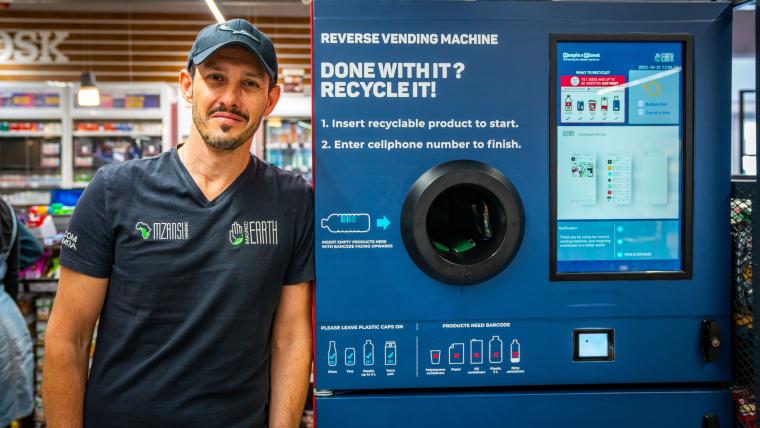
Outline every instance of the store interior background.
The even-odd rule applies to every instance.
[[[179,144],[187,137],[191,122],[191,108],[178,93],[178,72],[187,65],[187,54],[199,29],[216,22],[204,0],[14,0],[0,4],[0,197],[14,205],[20,217],[45,244],[45,257],[23,273],[24,292],[19,302],[35,338],[38,391],[44,353],[43,338],[57,283],[60,241],[76,201],[98,167],[107,163],[154,156]],[[277,107],[254,136],[253,152],[259,157],[311,179],[311,59],[309,0],[216,1],[226,19],[241,17],[249,19],[272,38],[278,55],[280,83],[284,92]],[[755,1],[734,9],[732,84],[732,174],[737,175],[756,175]],[[102,103],[97,107],[77,106],[77,92],[82,72],[94,72]],[[45,420],[39,395],[34,417],[39,425]],[[714,114],[729,114],[717,108]]]

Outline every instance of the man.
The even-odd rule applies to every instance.
[[[61,279],[47,331],[43,389],[48,427],[262,427],[297,427],[307,390],[311,355],[310,282],[313,278],[313,213],[310,187],[301,177],[280,170],[250,155],[251,140],[264,115],[271,113],[278,99],[277,62],[271,40],[247,21],[236,19],[201,30],[190,53],[188,69],[180,73],[181,94],[193,105],[193,124],[188,143],[152,159],[133,161],[102,167],[81,197],[63,243]],[[87,364],[93,327],[99,316],[97,342],[89,378]]]

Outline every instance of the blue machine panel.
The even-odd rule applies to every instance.
[[[522,428],[551,427],[616,428],[655,428],[700,427],[706,414],[712,414],[720,422],[720,426],[730,425],[730,395],[727,391],[709,390],[680,391],[676,390],[643,390],[639,391],[608,391],[601,393],[574,391],[531,393],[515,393],[425,394],[397,396],[376,395],[318,398],[316,423],[319,428],[357,427],[368,428],[407,427],[499,427]]]
[[[730,191],[729,103],[730,21],[725,4],[318,1],[314,3],[314,157],[315,157],[316,261],[316,388],[330,390],[724,381],[730,378],[730,350],[721,348],[718,361],[705,363],[700,351],[700,323],[708,318],[729,330],[729,237],[724,228]],[[642,240],[661,237],[624,257],[636,270],[681,270],[685,252],[694,258],[691,278],[551,282],[550,190],[550,110],[564,107],[564,98],[550,99],[550,35],[594,32],[606,36],[681,34],[693,41],[694,86],[685,88],[700,102],[683,106],[677,90],[666,90],[679,78],[666,75],[660,83],[665,104],[646,105],[639,116],[636,84],[605,100],[609,112],[617,108],[626,116],[602,127],[614,130],[637,128],[642,142],[652,135],[671,131],[674,152],[665,158],[666,170],[642,179],[655,203],[662,199],[661,179],[669,180],[665,198],[680,208],[680,138],[693,138],[693,229],[682,230],[680,212],[675,215],[610,217],[627,221],[624,232],[630,246],[641,245]],[[604,361],[574,361],[574,332],[580,328],[614,330],[614,359]],[[622,264],[609,255],[560,249],[561,272],[620,271]],[[606,151],[615,166],[663,165],[655,149],[627,158],[624,152]],[[626,81],[647,81],[638,65],[653,65],[627,53],[620,68],[608,65],[599,69],[625,73]],[[560,226],[584,228],[590,234],[606,225],[579,216],[560,217]],[[515,251],[502,258],[507,267],[483,276],[491,254],[499,254],[511,238]],[[672,53],[679,62],[681,44],[668,41],[635,47],[637,51]],[[682,117],[693,107],[694,136],[683,136]],[[594,128],[586,123],[558,123],[565,130]],[[681,235],[696,236],[691,249],[678,244]],[[425,205],[430,210],[418,217],[403,215]],[[428,245],[428,254],[412,254],[415,245]],[[429,194],[424,189],[449,186],[445,193]],[[462,185],[446,181],[454,169]],[[488,182],[503,183],[499,189],[483,187]]]

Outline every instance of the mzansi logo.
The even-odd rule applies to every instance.
[[[234,222],[231,227],[229,234],[229,241],[233,246],[237,246],[241,245],[244,241],[243,228],[238,222]]]
[[[152,231],[151,229],[146,223],[142,222],[138,222],[135,227],[135,229],[140,231],[143,240],[147,240],[150,236]]]
[[[139,231],[140,235],[143,240],[185,240],[189,239],[189,222],[153,222],[150,226],[144,222],[138,222],[135,226],[135,230]]]

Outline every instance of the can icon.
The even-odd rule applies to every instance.
[[[356,362],[355,348],[351,347],[347,347],[344,352],[345,360],[345,364],[348,366],[354,366]]]
[[[371,340],[367,339],[363,346],[363,351],[364,365],[369,366],[374,365],[374,345]]]
[[[489,348],[489,362],[493,364],[501,363],[503,360],[503,343],[499,336],[492,336],[492,337],[488,344]]]
[[[396,345],[395,341],[386,341],[384,351],[385,349],[385,365],[394,366],[396,365]]]
[[[510,347],[510,362],[513,363],[519,363],[521,359],[521,353],[519,340],[515,339],[511,342]]]

